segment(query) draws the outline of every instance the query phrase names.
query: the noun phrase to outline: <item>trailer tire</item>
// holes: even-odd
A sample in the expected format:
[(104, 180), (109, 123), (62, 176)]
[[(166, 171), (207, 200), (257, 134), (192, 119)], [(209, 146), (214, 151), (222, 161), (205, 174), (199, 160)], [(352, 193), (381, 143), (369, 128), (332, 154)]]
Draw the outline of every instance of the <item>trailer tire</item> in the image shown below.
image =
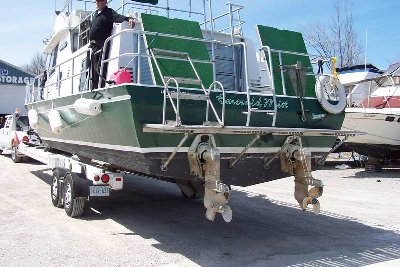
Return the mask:
[(63, 196), (61, 188), (62, 188), (61, 185), (60, 177), (61, 179), (60, 173), (58, 169), (55, 169), (53, 172), (52, 178), (51, 191), (51, 198), (52, 202), (55, 207), (59, 208), (63, 206)]
[(12, 147), (11, 155), (11, 159), (12, 159), (14, 163), (21, 163), (22, 161), (22, 156), (18, 156), (18, 146), (14, 145)]
[(65, 178), (64, 181), (64, 208), (67, 215), (71, 217), (78, 217), (82, 215), (85, 207), (86, 201), (86, 197), (77, 197), (76, 194), (77, 188), (74, 184), (74, 180), (76, 180), (76, 178), (74, 179), (75, 174), (71, 173), (68, 173)]

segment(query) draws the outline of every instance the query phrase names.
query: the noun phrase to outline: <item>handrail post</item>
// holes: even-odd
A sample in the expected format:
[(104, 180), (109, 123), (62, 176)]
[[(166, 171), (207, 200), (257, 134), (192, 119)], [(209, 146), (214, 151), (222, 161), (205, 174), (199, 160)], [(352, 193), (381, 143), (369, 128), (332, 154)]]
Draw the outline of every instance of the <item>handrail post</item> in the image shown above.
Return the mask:
[(75, 68), (74, 69), (75, 58), (72, 58), (72, 62), (71, 73), (72, 73), (71, 78), (71, 95), (73, 94), (74, 90), (74, 76), (75, 78), (74, 74)]
[(138, 42), (138, 57), (137, 74), (137, 81), (135, 81), (139, 84), (141, 84), (141, 56), (142, 58), (141, 51), (141, 34), (139, 33), (135, 33), (137, 34)]
[(282, 55), (281, 51), (278, 52), (279, 60), (279, 64), (281, 77), (281, 81), (282, 85), (283, 93), (285, 96), (287, 95), (286, 88), (284, 73), (283, 66)]
[(61, 63), (58, 67), (57, 80), (57, 86), (58, 96), (60, 96), (60, 84), (61, 86), (60, 81), (61, 67)]
[(249, 87), (250, 89), (248, 70), (247, 51), (247, 47), (245, 43), (243, 42), (239, 42), (241, 43), (237, 43), (234, 45), (242, 45), (243, 47), (243, 51), (244, 59), (243, 57), (245, 72), (244, 70), (245, 78), (245, 85), (247, 100), (247, 113), (246, 126), (249, 126), (250, 122), (251, 110), (251, 97)]
[[(176, 125), (174, 126), (179, 126), (181, 125), (180, 112), (180, 89), (179, 84), (175, 78), (169, 78), (167, 82), (164, 82), (165, 85), (164, 90), (164, 95), (163, 114), (163, 124), (166, 124), (166, 118), (165, 120), (166, 114), (166, 99), (168, 93), (168, 98), (169, 98), (173, 108), (176, 115)], [(169, 84), (172, 80), (175, 84), (177, 88), (177, 105), (175, 106), (168, 88)]]
[[(222, 91), (223, 97), (222, 109), (221, 114), (221, 126), (224, 126), (225, 124), (225, 101), (226, 95), (224, 87), (219, 81), (215, 81), (209, 86), (208, 93), (210, 96), (212, 87), (216, 88), (216, 85), (218, 85)], [(206, 115), (206, 121), (208, 121), (209, 105), (210, 105), (208, 101), (207, 100)]]

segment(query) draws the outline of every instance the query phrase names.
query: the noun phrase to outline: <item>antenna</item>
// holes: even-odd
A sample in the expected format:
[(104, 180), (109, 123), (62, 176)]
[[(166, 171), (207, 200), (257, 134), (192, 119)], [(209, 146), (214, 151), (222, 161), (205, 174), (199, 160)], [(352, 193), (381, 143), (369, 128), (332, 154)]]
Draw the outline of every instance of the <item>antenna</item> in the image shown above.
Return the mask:
[(367, 55), (368, 39), (368, 28), (367, 26), (365, 31), (366, 31), (365, 35), (366, 34), (365, 41), (366, 45), (365, 43), (365, 71), (367, 71)]

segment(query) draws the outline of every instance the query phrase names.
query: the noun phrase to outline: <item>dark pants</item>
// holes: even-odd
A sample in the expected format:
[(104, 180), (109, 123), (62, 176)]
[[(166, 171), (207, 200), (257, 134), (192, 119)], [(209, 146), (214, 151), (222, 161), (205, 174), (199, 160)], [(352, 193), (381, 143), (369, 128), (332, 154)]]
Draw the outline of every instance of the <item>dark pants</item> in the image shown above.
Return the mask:
[[(104, 59), (108, 59), (109, 49), (109, 45), (108, 43), (104, 49), (104, 43), (105, 42), (97, 41), (95, 43), (91, 43), (92, 52), (91, 59), (90, 63), (91, 61), (90, 67), (92, 79), (92, 89), (96, 89), (99, 87), (105, 87), (106, 71), (108, 63), (104, 63), (103, 66), (102, 70), (100, 70), (103, 51), (104, 50), (104, 55), (105, 55)], [(99, 79), (101, 73), (102, 75), (101, 80), (99, 85)]]

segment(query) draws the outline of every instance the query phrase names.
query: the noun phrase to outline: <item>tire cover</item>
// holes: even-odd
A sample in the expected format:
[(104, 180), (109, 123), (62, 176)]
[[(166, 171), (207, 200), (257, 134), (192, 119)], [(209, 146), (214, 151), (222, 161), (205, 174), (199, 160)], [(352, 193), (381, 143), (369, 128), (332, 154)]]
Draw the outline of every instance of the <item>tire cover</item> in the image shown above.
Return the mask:
[[(334, 114), (339, 114), (345, 109), (347, 100), (346, 95), (345, 89), (338, 79), (333, 78), (332, 76), (327, 75), (319, 76), (316, 82), (315, 89), (316, 95), (323, 109), (329, 113)], [(339, 98), (337, 104), (333, 104), (329, 102), (326, 96), (327, 91), (331, 90), (332, 85), (331, 83), (332, 79), (335, 79), (335, 83), (334, 85), (337, 89), (337, 93)]]

